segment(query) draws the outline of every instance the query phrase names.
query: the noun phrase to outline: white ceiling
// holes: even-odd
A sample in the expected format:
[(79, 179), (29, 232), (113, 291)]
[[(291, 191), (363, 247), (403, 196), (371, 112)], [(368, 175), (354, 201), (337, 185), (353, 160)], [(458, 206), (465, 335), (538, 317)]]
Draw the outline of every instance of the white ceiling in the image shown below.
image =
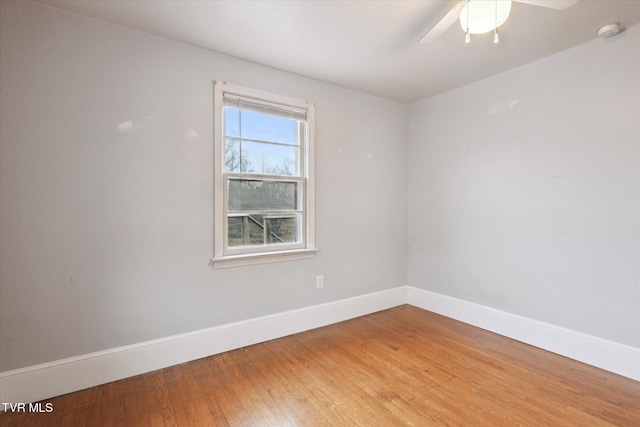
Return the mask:
[(474, 36), (470, 45), (465, 45), (463, 32), (457, 22), (436, 40), (426, 45), (417, 42), (458, 0), (401, 1), (274, 1), (102, 0), (85, 1), (71, 0), (35, 0), (42, 3), (119, 25), (341, 86), (406, 103), (410, 103), (510, 69), (597, 38), (597, 30), (603, 25), (615, 22), (627, 27), (640, 22), (640, 0), (582, 0), (574, 6), (562, 11), (514, 3), (509, 21), (500, 28), (501, 42), (494, 46), (491, 34)]

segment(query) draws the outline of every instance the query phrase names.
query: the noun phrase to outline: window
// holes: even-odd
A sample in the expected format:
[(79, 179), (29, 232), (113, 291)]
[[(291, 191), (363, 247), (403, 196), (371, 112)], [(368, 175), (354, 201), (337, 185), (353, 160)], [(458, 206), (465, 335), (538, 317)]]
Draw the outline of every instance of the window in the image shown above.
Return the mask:
[(314, 228), (313, 140), (314, 108), (312, 103), (220, 82), (214, 82), (214, 127), (215, 137), (214, 174), (215, 184), (214, 229), (215, 239), (213, 263), (215, 268), (297, 259), (309, 258), (315, 255)]

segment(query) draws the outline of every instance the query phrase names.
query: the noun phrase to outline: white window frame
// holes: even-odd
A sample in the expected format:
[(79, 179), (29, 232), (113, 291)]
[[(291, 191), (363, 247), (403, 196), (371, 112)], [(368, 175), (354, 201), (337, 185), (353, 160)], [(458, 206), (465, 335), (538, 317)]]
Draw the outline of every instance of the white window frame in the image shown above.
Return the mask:
[[(315, 107), (313, 103), (281, 95), (244, 87), (220, 81), (214, 81), (214, 255), (212, 260), (214, 268), (222, 268), (312, 258), (317, 251), (315, 244), (315, 161), (315, 146), (314, 142), (315, 128)], [(306, 136), (299, 149), (301, 158), (299, 162), (300, 172), (299, 176), (284, 176), (243, 173), (232, 173), (225, 170), (226, 165), (224, 117), (225, 97), (231, 99), (236, 97), (269, 107), (293, 111), (297, 115), (306, 114)], [(228, 243), (228, 206), (227, 181), (240, 178), (245, 179), (257, 179), (261, 181), (275, 181), (294, 182), (299, 185), (299, 193), (302, 197), (300, 209), (302, 216), (298, 242), (294, 243), (230, 247)]]

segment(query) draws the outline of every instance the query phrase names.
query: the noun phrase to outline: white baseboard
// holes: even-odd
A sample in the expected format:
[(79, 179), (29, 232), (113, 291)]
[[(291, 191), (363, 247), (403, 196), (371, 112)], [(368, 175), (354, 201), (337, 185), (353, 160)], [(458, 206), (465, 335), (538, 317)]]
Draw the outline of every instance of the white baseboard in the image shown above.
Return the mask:
[(640, 381), (640, 349), (613, 342), (480, 305), (409, 286), (396, 288), (347, 299), (228, 324), (192, 332), (4, 372), (0, 373), (0, 402), (25, 403), (34, 402), (201, 358), (361, 316), (407, 303), (511, 338)]
[(413, 305), (499, 334), (617, 374), (640, 381), (640, 349), (610, 341), (575, 331), (462, 300), (412, 287), (408, 287), (408, 303)]
[(407, 300), (407, 286), (392, 289), (347, 299), (228, 324), (164, 338), (13, 370), (0, 373), (0, 402), (25, 403), (34, 402), (190, 361), (239, 348), (346, 320), (404, 304)]

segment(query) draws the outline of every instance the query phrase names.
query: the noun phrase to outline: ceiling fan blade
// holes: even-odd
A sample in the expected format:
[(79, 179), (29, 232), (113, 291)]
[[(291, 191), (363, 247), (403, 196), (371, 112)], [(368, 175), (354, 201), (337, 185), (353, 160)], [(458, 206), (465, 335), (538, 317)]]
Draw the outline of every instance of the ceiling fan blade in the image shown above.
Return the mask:
[(575, 4), (580, 0), (512, 0), (515, 2), (536, 6), (554, 9), (559, 10), (563, 10), (569, 8)]
[(439, 22), (420, 39), (419, 43), (424, 44), (429, 42), (436, 38), (451, 26), (459, 17), (460, 11), (464, 6), (466, 4), (466, 0), (464, 0), (456, 4)]

